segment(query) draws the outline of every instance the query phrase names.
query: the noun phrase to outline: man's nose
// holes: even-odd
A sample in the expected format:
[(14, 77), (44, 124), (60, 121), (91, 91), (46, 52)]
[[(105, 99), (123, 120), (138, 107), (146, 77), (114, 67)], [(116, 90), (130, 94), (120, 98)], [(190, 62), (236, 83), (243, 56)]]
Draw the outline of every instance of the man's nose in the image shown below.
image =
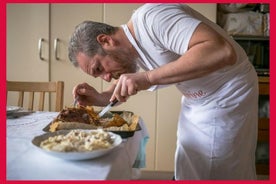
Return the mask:
[(108, 82), (110, 82), (112, 78), (110, 77), (112, 76), (111, 73), (106, 73), (99, 76), (104, 80)]

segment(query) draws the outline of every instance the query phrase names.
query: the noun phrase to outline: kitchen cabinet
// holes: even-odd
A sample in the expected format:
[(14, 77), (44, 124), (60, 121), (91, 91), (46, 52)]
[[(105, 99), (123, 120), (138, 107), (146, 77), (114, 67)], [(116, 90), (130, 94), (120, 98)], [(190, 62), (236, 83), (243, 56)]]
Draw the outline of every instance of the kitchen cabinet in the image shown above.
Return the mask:
[[(51, 81), (62, 80), (65, 82), (64, 105), (67, 106), (71, 105), (72, 101), (72, 89), (75, 84), (85, 81), (87, 81), (97, 89), (101, 89), (101, 83), (100, 79), (93, 79), (73, 67), (67, 58), (67, 46), (69, 37), (75, 25), (86, 19), (93, 19), (96, 21), (101, 21), (103, 5), (101, 4), (50, 4), (44, 3), (46, 4), (8, 4), (7, 9), (7, 66), (7, 80), (32, 81)], [(7, 102), (9, 104), (14, 104), (13, 96), (9, 94)], [(47, 109), (49, 110), (53, 109), (54, 104), (50, 106), (50, 97), (48, 97)]]
[[(7, 9), (7, 33), (8, 37), (7, 41), (8, 45), (7, 54), (7, 80), (40, 81), (52, 81), (61, 80), (65, 82), (64, 105), (66, 106), (70, 106), (72, 102), (72, 89), (77, 83), (87, 82), (101, 92), (102, 86), (102, 81), (99, 79), (94, 79), (73, 66), (69, 61), (67, 55), (68, 54), (67, 49), (68, 42), (75, 26), (84, 20), (103, 21), (104, 4), (87, 4), (83, 3), (79, 4), (64, 4), (60, 3), (56, 4), (46, 4), (8, 4)], [(12, 95), (8, 97), (8, 104), (14, 104)], [(53, 109), (53, 105), (49, 105), (51, 101), (48, 102), (49, 110)]]
[[(105, 4), (97, 3), (87, 4), (83, 3), (79, 4), (77, 3), (71, 4), (69, 3), (19, 4), (14, 3), (7, 6), (7, 30), (8, 36), (7, 43), (7, 80), (14, 80), (37, 81), (50, 81), (63, 80), (65, 83), (64, 105), (69, 107), (72, 103), (72, 87), (79, 83), (87, 82), (101, 92), (110, 85), (100, 79), (94, 79), (73, 66), (69, 61), (67, 55), (67, 46), (69, 38), (75, 26), (84, 20), (91, 20), (103, 22), (117, 26), (126, 23), (135, 9), (143, 4), (128, 3), (123, 3), (119, 4), (115, 3), (109, 3)], [(126, 103), (114, 108), (113, 110), (127, 110), (132, 111), (141, 116), (145, 122), (150, 136), (146, 149), (146, 166), (145, 170), (174, 171), (174, 156), (176, 140), (176, 131), (181, 98), (181, 93), (173, 86), (165, 88), (155, 92), (143, 91), (132, 97)], [(215, 22), (216, 16), (216, 3), (188, 4)], [(41, 43), (41, 52), (39, 52), (38, 45), (40, 39), (43, 39)], [(11, 97), (8, 102), (12, 101)]]
[(101, 91), (102, 89), (102, 80), (99, 78), (94, 78), (81, 71), (80, 69), (74, 67), (68, 58), (68, 51), (67, 51), (69, 39), (74, 30), (75, 26), (85, 20), (103, 21), (104, 14), (103, 16), (104, 4), (77, 4), (59, 3), (57, 4), (50, 4), (50, 23), (51, 27), (50, 44), (50, 64), (49, 68), (50, 76), (50, 80), (53, 81), (60, 80), (65, 82), (64, 92), (65, 90), (64, 98), (64, 102), (65, 106), (70, 106), (72, 103), (72, 90), (75, 85), (85, 82), (93, 86), (96, 90)]
[[(49, 81), (49, 31), (49, 4), (7, 4), (7, 51), (6, 76), (7, 80), (32, 81)], [(15, 96), (18, 95), (12, 92), (8, 94), (7, 104), (15, 105), (17, 104)], [(39, 57), (39, 52), (38, 47), (39, 41), (44, 38), (41, 49), (41, 54)], [(45, 97), (46, 101), (46, 105), (49, 106), (49, 98), (48, 93)]]
[[(7, 4), (7, 71), (7, 79), (12, 80), (27, 80), (32, 81), (36, 80), (41, 81), (48, 81), (49, 79), (48, 70), (49, 72), (49, 59), (48, 44), (43, 44), (43, 48), (41, 48), (43, 53), (41, 57), (45, 58), (43, 60), (39, 58), (38, 45), (40, 38), (49, 38), (49, 5), (41, 4)], [(44, 42), (49, 42), (49, 40), (44, 40)]]

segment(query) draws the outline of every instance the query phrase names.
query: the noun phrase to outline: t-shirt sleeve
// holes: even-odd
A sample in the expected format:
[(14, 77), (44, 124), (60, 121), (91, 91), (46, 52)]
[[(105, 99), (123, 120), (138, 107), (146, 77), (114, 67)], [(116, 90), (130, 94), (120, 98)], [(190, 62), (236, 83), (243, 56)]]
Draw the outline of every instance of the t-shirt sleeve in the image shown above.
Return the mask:
[(152, 29), (149, 32), (159, 45), (161, 47), (181, 55), (187, 51), (189, 42), (196, 28), (201, 21), (195, 18), (190, 15), (190, 9), (184, 6), (177, 6), (173, 4), (169, 6), (168, 5), (163, 7), (162, 4), (158, 7), (153, 8), (147, 15), (147, 19), (145, 19), (147, 25), (149, 25), (149, 29)]

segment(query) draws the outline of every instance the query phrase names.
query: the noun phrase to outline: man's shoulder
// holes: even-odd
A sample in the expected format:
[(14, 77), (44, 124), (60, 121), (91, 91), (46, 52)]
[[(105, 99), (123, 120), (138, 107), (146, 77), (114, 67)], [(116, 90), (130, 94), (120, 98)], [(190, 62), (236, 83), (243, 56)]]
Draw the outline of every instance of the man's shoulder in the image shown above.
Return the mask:
[(156, 15), (156, 14), (160, 15), (169, 13), (173, 13), (175, 11), (181, 10), (185, 9), (186, 4), (170, 3), (147, 3), (143, 5), (142, 6), (135, 10), (134, 14), (141, 16), (147, 15), (146, 16), (152, 15)]

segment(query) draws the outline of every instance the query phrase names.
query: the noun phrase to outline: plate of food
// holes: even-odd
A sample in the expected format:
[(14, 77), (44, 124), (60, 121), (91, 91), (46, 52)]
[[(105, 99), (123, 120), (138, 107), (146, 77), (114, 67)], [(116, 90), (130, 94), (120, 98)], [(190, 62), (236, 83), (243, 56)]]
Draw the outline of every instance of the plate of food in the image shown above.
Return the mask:
[(106, 131), (112, 132), (119, 135), (124, 138), (130, 137), (134, 135), (135, 131), (141, 130), (141, 127), (139, 125), (139, 118), (140, 117), (129, 111), (113, 111), (107, 112), (101, 119), (98, 115), (98, 112), (94, 111), (93, 106), (78, 106), (76, 107), (65, 107), (47, 126), (43, 128), (43, 131), (48, 132), (55, 132), (61, 130), (84, 129), (91, 130), (101, 128)]
[(54, 132), (50, 132), (37, 136), (33, 138), (32, 143), (37, 149), (47, 154), (61, 159), (68, 160), (81, 160), (94, 159), (104, 155), (111, 152), (112, 150), (120, 145), (123, 139), (118, 135), (111, 132), (108, 132), (101, 129), (95, 130), (83, 130), (77, 129), (75, 130), (63, 130)]

